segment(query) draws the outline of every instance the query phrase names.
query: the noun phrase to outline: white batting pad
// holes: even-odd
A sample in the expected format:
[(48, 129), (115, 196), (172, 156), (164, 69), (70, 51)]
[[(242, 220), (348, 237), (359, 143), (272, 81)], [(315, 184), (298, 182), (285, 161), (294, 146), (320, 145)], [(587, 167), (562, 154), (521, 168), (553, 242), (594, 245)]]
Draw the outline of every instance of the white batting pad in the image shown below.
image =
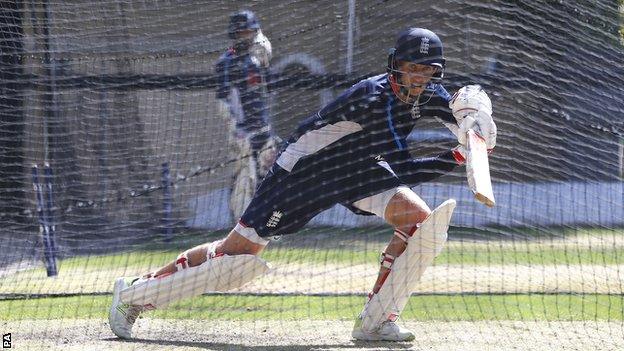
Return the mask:
[(141, 305), (149, 309), (164, 307), (173, 302), (200, 295), (206, 292), (221, 292), (240, 287), (258, 276), (267, 272), (269, 268), (266, 262), (254, 255), (224, 255), (210, 259), (198, 266), (188, 268), (168, 275), (138, 283), (120, 292), (121, 301), (128, 304)]
[(363, 311), (360, 315), (363, 329), (368, 332), (374, 332), (386, 319), (395, 320), (399, 316), (425, 270), (432, 264), (434, 259), (442, 250), (447, 239), (447, 232), (451, 217), (456, 204), (455, 200), (449, 199), (436, 208), (423, 222), (413, 236), (408, 239), (406, 250), (395, 260), (388, 276), (377, 294), (374, 294), (365, 306)]

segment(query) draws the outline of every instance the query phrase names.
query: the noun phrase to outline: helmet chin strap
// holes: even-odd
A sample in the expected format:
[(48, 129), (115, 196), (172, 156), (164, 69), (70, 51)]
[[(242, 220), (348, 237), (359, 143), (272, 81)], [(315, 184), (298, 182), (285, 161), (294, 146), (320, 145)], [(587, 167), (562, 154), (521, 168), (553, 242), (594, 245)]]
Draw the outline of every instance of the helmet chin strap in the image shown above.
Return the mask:
[[(435, 88), (428, 89), (428, 87), (433, 84), (431, 83), (424, 84), (424, 86), (419, 94), (415, 96), (412, 96), (407, 86), (403, 84), (399, 83), (396, 77), (394, 72), (389, 75), (389, 79), (391, 83), (392, 90), (399, 100), (407, 104), (415, 106), (421, 106), (429, 102), (433, 96), (435, 92)], [(425, 100), (421, 102), (421, 97), (427, 91), (429, 95)]]

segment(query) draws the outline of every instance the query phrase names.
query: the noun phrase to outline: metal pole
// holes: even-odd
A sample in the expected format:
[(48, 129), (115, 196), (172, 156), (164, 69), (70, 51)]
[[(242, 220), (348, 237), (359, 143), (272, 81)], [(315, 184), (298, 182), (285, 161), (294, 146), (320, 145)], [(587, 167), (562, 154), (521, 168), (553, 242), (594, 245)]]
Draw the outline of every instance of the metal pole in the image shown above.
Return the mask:
[(162, 176), (163, 198), (163, 216), (162, 220), (164, 240), (167, 242), (171, 241), (173, 237), (172, 218), (172, 213), (173, 201), (171, 191), (171, 184), (169, 167), (167, 162), (162, 163)]
[(347, 58), (346, 62), (345, 73), (348, 74), (352, 73), (353, 67), (353, 61), (354, 41), (355, 19), (355, 0), (348, 0), (348, 18), (347, 41)]
[[(51, 172), (50, 163), (54, 158), (54, 151), (55, 149), (53, 141), (54, 135), (57, 129), (55, 124), (59, 122), (58, 115), (58, 109), (56, 95), (56, 69), (54, 61), (51, 57), (50, 38), (50, 20), (51, 14), (48, 0), (44, 1), (43, 24), (44, 50), (44, 68), (47, 74), (50, 78), (50, 82), (47, 86), (45, 97), (46, 104), (45, 111), (44, 127), (45, 131), (45, 148), (46, 146), (44, 176), (50, 192), (48, 203), (44, 209), (44, 215), (46, 226), (44, 241), (46, 256), (46, 267), (48, 270), (48, 276), (53, 276), (57, 275), (56, 260), (56, 245), (52, 230), (52, 208), (47, 206), (52, 206), (51, 183)], [(43, 194), (42, 196), (42, 206), (43, 204)]]
[(52, 244), (50, 240), (50, 227), (48, 224), (44, 207), (43, 192), (41, 184), (39, 181), (38, 168), (36, 165), (32, 165), (32, 172), (33, 187), (36, 197), (37, 211), (40, 227), (40, 234), (42, 238), (44, 249), (44, 261), (48, 277), (55, 276), (57, 275), (56, 261)]
[(619, 175), (620, 179), (624, 180), (624, 137), (620, 137), (619, 141)]
[[(46, 163), (44, 170), (44, 175), (47, 193), (46, 201), (47, 223), (49, 228), (49, 232), (48, 239), (49, 240), (52, 259), (56, 262), (56, 258), (58, 254), (56, 246), (56, 220), (54, 214), (54, 207), (53, 184), (53, 173), (50, 164)], [(55, 264), (55, 273), (56, 271), (56, 263)]]
[(55, 123), (58, 123), (58, 110), (56, 94), (56, 66), (54, 61), (51, 56), (49, 21), (51, 15), (48, 1), (44, 1), (43, 4), (44, 8), (43, 19), (44, 54), (44, 68), (47, 74), (50, 78), (50, 82), (47, 86), (45, 97), (46, 102), (47, 102), (45, 111), (44, 130), (46, 140), (45, 145), (46, 150), (45, 155), (45, 162), (50, 162), (53, 156), (54, 149), (52, 141), (52, 136), (55, 132)]

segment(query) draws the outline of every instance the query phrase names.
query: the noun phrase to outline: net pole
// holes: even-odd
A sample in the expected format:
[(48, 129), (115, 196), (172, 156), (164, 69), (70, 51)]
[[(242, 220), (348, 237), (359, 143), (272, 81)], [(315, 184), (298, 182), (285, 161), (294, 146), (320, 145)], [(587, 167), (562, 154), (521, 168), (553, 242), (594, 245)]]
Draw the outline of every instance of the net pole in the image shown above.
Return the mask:
[(39, 223), (40, 233), (43, 242), (44, 262), (48, 278), (57, 275), (56, 260), (54, 256), (54, 251), (50, 239), (50, 227), (47, 218), (43, 197), (43, 190), (39, 178), (38, 165), (32, 165), (32, 174), (33, 188), (35, 192), (37, 211)]
[(169, 165), (167, 161), (162, 164), (162, 176), (163, 198), (163, 216), (162, 220), (163, 226), (163, 233), (165, 242), (171, 242), (173, 237), (172, 218), (172, 202), (173, 202), (171, 190), (171, 185)]

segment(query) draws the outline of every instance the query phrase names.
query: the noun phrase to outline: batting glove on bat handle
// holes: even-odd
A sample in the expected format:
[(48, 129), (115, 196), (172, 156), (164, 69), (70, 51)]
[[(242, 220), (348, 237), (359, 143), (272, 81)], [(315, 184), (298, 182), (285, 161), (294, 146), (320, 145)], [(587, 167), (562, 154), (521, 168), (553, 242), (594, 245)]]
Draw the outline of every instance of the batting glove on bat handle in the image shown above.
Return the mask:
[[(469, 129), (475, 129), (474, 127), (476, 123), (476, 120), (470, 115), (466, 115), (463, 119), (459, 126), (457, 135), (458, 141), (459, 144), (465, 146), (466, 144), (466, 139), (467, 133)], [(478, 129), (474, 131), (478, 133)]]
[(453, 156), (458, 165), (463, 165), (466, 161), (467, 153), (465, 147), (462, 145), (458, 145), (458, 146), (451, 150)]

